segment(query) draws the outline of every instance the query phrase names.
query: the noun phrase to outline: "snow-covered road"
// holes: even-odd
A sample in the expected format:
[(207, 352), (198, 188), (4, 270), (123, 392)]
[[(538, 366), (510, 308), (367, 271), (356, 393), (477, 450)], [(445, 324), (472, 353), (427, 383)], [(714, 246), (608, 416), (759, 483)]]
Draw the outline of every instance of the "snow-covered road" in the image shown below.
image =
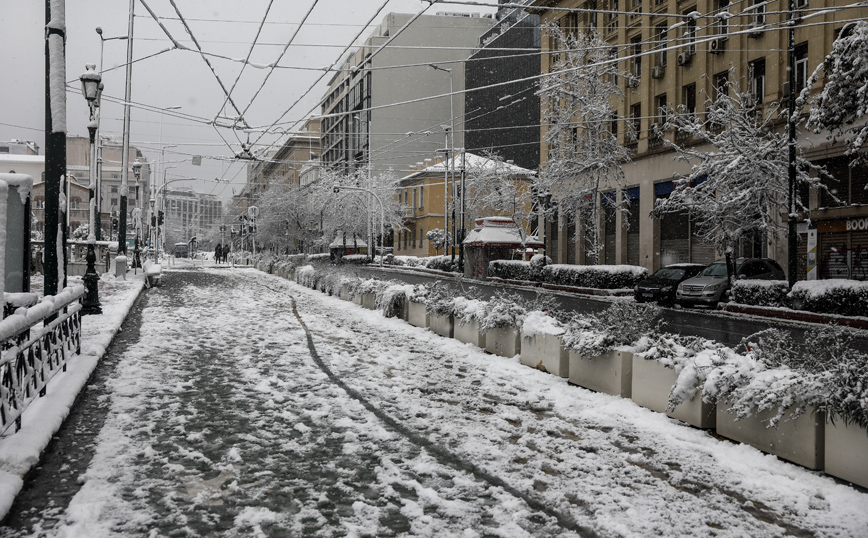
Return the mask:
[(868, 525), (868, 495), (832, 479), (715, 437), (634, 405), (631, 401), (568, 386), (566, 381), (405, 323), (253, 270), (207, 267), (175, 270), (164, 277), (165, 286), (148, 291), (138, 345), (124, 354), (111, 381), (109, 410), (81, 488), (47, 536), (430, 536), (434, 537), (609, 536), (865, 536)]

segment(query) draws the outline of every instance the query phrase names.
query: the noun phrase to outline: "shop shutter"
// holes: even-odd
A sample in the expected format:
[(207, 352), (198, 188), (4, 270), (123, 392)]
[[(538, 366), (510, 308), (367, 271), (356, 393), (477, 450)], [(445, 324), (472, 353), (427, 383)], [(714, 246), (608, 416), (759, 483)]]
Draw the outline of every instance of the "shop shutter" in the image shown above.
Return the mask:
[(851, 245), (852, 259), (851, 263), (852, 267), (851, 279), (863, 281), (868, 281), (868, 231), (859, 231), (857, 232), (851, 232), (850, 245)]
[(847, 252), (849, 249), (848, 239), (850, 234), (846, 232), (833, 233), (819, 234), (820, 272), (820, 279), (844, 279), (848, 278), (849, 270), (847, 263)]

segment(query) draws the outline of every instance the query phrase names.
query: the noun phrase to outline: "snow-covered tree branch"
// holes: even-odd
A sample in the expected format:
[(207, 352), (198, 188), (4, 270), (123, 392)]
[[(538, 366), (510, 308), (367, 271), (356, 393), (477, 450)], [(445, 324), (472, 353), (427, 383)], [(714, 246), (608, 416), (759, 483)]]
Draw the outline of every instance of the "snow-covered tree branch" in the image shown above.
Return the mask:
[(540, 170), (539, 193), (551, 193), (560, 212), (580, 219), (590, 251), (588, 256), (596, 262), (601, 248), (597, 205), (601, 190), (616, 190), (624, 181), (623, 164), (629, 161), (628, 150), (618, 142), (617, 131), (612, 129), (613, 121), (617, 119), (615, 101), (623, 96), (617, 82), (619, 73), (612, 59), (611, 47), (594, 33), (565, 34), (558, 26), (548, 25), (544, 29), (545, 33), (556, 38), (562, 49), (556, 56), (549, 75), (541, 79), (539, 91), (543, 108), (543, 123), (547, 126), (543, 139), (548, 148), (548, 156)]

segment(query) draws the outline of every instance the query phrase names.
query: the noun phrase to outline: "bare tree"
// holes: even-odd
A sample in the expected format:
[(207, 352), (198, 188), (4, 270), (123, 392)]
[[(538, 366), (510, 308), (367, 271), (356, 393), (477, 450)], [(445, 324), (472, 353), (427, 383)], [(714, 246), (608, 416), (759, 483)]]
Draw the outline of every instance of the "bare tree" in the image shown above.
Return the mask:
[(868, 160), (868, 152), (864, 151), (868, 137), (868, 60), (868, 22), (861, 20), (842, 29), (840, 37), (833, 43), (833, 48), (824, 61), (811, 78), (811, 82), (815, 80), (821, 67), (825, 72), (825, 83), (822, 91), (811, 108), (808, 124), (814, 127), (818, 133), (825, 129), (831, 131), (830, 139), (844, 138), (848, 146), (848, 154), (853, 158), (852, 165)]
[(505, 161), (498, 155), (486, 151), (482, 156), (465, 154), (465, 169), (466, 209), (470, 222), (475, 218), (498, 215), (511, 217), (520, 229), (523, 241), (527, 237), (534, 211), (533, 198), (534, 174)]
[[(558, 51), (550, 73), (541, 79), (539, 92), (543, 108), (542, 118), (546, 128), (543, 140), (548, 148), (548, 156), (540, 170), (539, 189), (541, 193), (550, 193), (557, 202), (558, 210), (582, 223), (591, 260), (597, 264), (602, 246), (599, 233), (598, 202), (600, 191), (622, 187), (624, 180), (623, 165), (629, 161), (628, 150), (618, 142), (617, 131), (611, 127), (617, 118), (615, 102), (623, 96), (617, 82), (619, 73), (609, 44), (601, 40), (595, 32), (572, 34), (566, 34), (556, 25), (547, 25), (544, 29), (547, 34), (555, 37), (563, 50)], [(623, 208), (622, 200), (615, 200), (616, 207)]]
[[(651, 216), (658, 217), (668, 213), (689, 212), (697, 225), (696, 233), (704, 242), (713, 246), (721, 253), (734, 248), (742, 238), (778, 238), (786, 228), (780, 217), (789, 213), (788, 199), (788, 144), (786, 132), (775, 131), (772, 125), (778, 115), (777, 104), (772, 104), (765, 114), (754, 106), (752, 96), (741, 92), (738, 83), (730, 82), (720, 88), (718, 99), (705, 101), (705, 116), (691, 114), (683, 107), (666, 110), (667, 122), (662, 129), (676, 128), (680, 133), (675, 142), (664, 138), (665, 143), (677, 152), (676, 160), (691, 164), (690, 174), (675, 176), (675, 188), (669, 197), (657, 200)], [(822, 171), (797, 153), (797, 183), (820, 187), (820, 177), (811, 177), (809, 170)], [(807, 210), (801, 200), (796, 200), (798, 210)]]

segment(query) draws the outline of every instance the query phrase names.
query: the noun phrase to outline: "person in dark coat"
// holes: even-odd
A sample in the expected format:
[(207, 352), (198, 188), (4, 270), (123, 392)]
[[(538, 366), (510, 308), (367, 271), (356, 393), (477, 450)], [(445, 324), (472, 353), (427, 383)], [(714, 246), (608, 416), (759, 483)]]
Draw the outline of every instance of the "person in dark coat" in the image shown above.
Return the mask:
[(227, 244), (222, 246), (222, 255), (223, 263), (228, 263), (228, 258), (230, 250), (230, 246), (231, 245)]
[(215, 261), (219, 264), (221, 260), (223, 255), (222, 246), (218, 243), (215, 249)]

